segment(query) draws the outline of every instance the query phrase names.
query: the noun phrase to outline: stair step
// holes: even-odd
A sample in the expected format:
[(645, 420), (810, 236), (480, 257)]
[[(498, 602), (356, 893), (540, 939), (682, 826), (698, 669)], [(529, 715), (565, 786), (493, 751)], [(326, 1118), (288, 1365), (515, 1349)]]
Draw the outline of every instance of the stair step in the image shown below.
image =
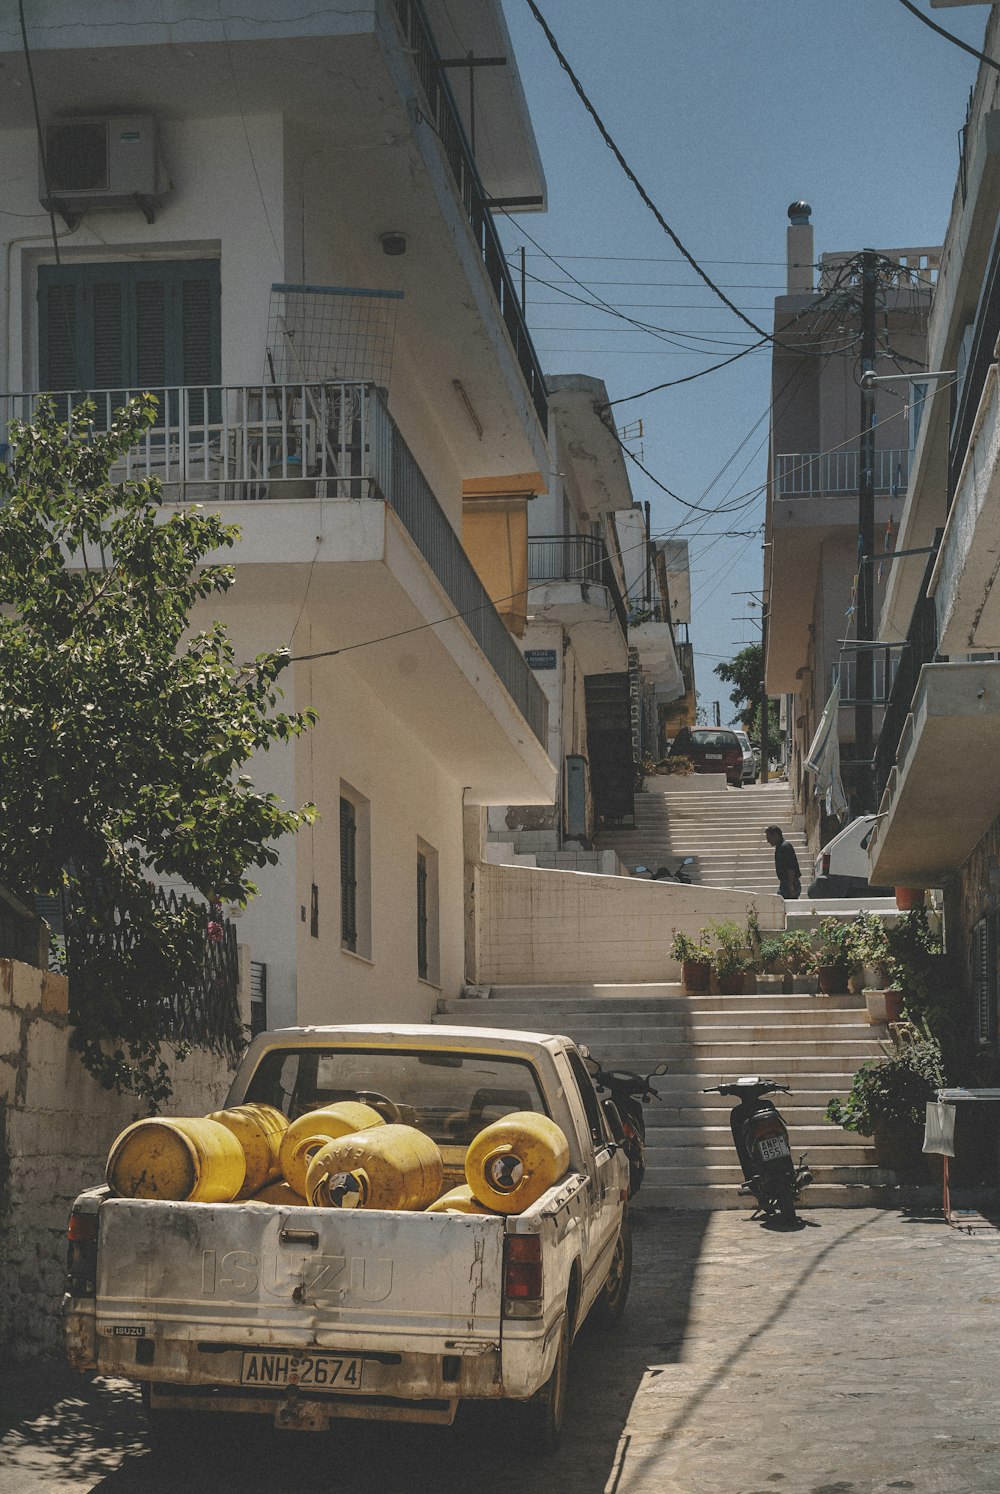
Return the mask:
[[(899, 1208), (904, 1202), (909, 1204), (918, 1201), (927, 1206), (939, 1205), (941, 1196), (940, 1185), (905, 1185), (858, 1182), (854, 1183), (815, 1183), (803, 1192), (797, 1207), (808, 1215), (810, 1210), (820, 1208)], [(667, 1208), (712, 1211), (720, 1209), (744, 1209), (749, 1215), (754, 1204), (738, 1194), (737, 1187), (729, 1185), (702, 1185), (691, 1187), (679, 1185), (644, 1186), (630, 1207), (637, 1210), (645, 1208)]]

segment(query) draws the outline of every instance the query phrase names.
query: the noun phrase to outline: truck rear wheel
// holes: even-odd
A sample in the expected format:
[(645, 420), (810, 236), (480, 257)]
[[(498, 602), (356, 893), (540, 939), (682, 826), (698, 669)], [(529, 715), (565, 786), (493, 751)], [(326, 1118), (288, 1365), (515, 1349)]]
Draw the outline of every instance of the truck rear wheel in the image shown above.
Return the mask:
[(198, 1428), (204, 1428), (205, 1419), (198, 1420), (198, 1413), (151, 1406), (150, 1383), (145, 1381), (141, 1383), (141, 1396), (147, 1424), (147, 1439), (151, 1450), (164, 1459), (176, 1462), (197, 1456), (193, 1450), (199, 1446)]
[(562, 1320), (555, 1363), (548, 1381), (529, 1401), (511, 1407), (518, 1415), (523, 1445), (527, 1451), (550, 1456), (558, 1449), (563, 1425), (570, 1341), (569, 1315)]
[(620, 1230), (608, 1275), (594, 1304), (591, 1315), (594, 1325), (601, 1330), (607, 1330), (616, 1326), (623, 1316), (629, 1293), (632, 1271), (632, 1243), (630, 1223), (626, 1212), (622, 1218)]

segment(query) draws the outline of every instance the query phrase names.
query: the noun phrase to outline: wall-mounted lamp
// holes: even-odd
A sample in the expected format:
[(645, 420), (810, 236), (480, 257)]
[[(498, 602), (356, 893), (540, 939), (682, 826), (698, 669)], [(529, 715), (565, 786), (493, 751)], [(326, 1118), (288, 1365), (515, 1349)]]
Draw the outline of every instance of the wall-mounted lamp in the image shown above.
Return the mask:
[(384, 254), (391, 257), (397, 257), (405, 254), (407, 247), (407, 237), (402, 231), (385, 231), (378, 236)]

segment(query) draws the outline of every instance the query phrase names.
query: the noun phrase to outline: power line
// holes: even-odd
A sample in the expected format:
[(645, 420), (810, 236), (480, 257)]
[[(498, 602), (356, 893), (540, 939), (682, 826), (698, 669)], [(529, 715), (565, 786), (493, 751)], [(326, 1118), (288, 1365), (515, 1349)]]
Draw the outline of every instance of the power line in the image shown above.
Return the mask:
[(664, 217), (630, 166), (608, 130), (562, 51), (548, 24), (534, 0), (527, 0), (529, 8), (545, 35), (551, 49), (569, 78), (578, 96), (593, 120), (600, 134), (644, 203), (680, 253), (714, 294), (741, 320), (765, 341), (781, 346), (775, 339), (741, 310), (712, 278), (686, 247)]
[(910, 0), (900, 0), (901, 4), (926, 26), (984, 64), (1000, 72), (1000, 62), (972, 46), (928, 17)]

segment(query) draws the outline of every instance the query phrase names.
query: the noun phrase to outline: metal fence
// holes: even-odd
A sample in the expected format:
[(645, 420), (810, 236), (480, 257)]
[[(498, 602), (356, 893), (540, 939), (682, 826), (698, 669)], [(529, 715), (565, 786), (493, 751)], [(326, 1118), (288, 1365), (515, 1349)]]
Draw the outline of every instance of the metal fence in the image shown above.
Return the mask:
[(605, 543), (596, 536), (569, 534), (529, 538), (528, 576), (530, 584), (545, 581), (563, 581), (602, 586), (607, 589), (623, 635), (627, 636), (627, 610)]
[(491, 214), (488, 195), (484, 189), (422, 4), (417, 0), (394, 0), (396, 13), (430, 111), (430, 123), (441, 142), (482, 257), (513, 348), (543, 429), (547, 429), (547, 402), (544, 378)]
[[(849, 450), (815, 453), (779, 453), (775, 459), (775, 490), (778, 498), (847, 495), (857, 494), (859, 490), (859, 450)], [(874, 486), (876, 496), (901, 496), (906, 494), (909, 454), (906, 448), (877, 450), (875, 454)]]
[[(113, 472), (115, 480), (160, 479), (164, 501), (255, 501), (297, 498), (352, 499), (377, 498), (393, 508), (540, 743), (547, 740), (547, 702), (396, 425), (379, 390), (370, 384), (338, 381), (287, 385), (189, 386), (158, 390), (159, 418)], [(43, 396), (35, 392), (0, 396), (0, 431), (5, 432), (11, 418), (31, 420), (41, 397), (56, 399), (63, 420), (87, 420), (80, 408), (87, 399), (97, 406), (98, 422), (106, 425), (126, 400), (145, 391), (101, 391)]]

